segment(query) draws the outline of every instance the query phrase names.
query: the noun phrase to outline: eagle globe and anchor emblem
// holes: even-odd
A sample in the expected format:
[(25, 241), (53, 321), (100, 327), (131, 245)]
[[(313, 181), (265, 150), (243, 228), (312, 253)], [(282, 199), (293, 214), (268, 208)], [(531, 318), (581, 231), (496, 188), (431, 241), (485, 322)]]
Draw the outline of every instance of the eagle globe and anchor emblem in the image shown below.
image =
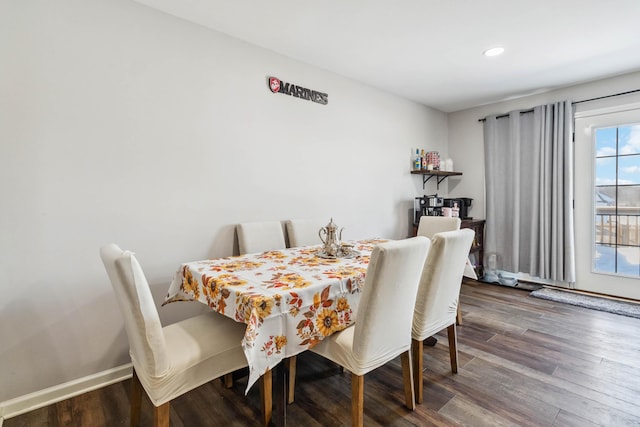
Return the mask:
[(280, 92), (281, 85), (281, 81), (278, 78), (274, 77), (270, 77), (269, 80), (269, 85), (270, 89), (273, 93), (277, 93)]

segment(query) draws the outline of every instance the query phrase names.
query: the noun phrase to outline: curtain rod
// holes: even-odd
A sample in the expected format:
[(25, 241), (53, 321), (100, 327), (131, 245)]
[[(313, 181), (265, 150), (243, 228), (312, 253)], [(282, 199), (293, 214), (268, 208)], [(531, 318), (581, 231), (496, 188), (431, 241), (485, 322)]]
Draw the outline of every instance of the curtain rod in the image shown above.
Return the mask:
[[(620, 96), (638, 92), (640, 92), (640, 89), (637, 89), (624, 92), (597, 97), (578, 101), (572, 102), (572, 105), (580, 104), (581, 103), (594, 101), (607, 98)], [(521, 114), (529, 113), (534, 111), (533, 109), (524, 110), (520, 111), (520, 115)], [(496, 118), (501, 118), (510, 116), (508, 114), (503, 114), (501, 115), (497, 115)], [(487, 118), (478, 119), (479, 122), (484, 122)]]

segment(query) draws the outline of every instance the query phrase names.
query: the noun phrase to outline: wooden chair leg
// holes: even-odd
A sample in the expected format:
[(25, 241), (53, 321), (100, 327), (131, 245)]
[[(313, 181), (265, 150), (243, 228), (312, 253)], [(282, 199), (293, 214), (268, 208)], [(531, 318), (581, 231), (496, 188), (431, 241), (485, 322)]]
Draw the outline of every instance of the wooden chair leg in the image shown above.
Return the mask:
[(291, 405), (294, 401), (295, 391), (295, 386), (297, 363), (297, 356), (293, 356), (286, 359), (288, 371), (289, 372), (288, 379), (289, 383), (288, 384), (287, 403)]
[(272, 391), (273, 387), (272, 382), (272, 371), (268, 370), (261, 378), (260, 394), (263, 408), (263, 424), (265, 427), (268, 426), (271, 420), (273, 404), (272, 399)]
[(352, 427), (363, 427), (364, 397), (364, 376), (357, 375), (352, 373), (351, 377), (352, 389)]
[(143, 389), (135, 370), (133, 368), (132, 377), (131, 389), (130, 402), (130, 426), (135, 427), (139, 426), (140, 422), (141, 404), (142, 393)]
[(401, 360), (403, 376), (403, 380), (405, 396), (405, 404), (408, 409), (413, 410), (415, 409), (414, 385), (412, 372), (411, 351), (412, 350), (408, 350), (401, 354)]
[(170, 423), (170, 402), (166, 402), (158, 407), (154, 407), (154, 427), (169, 427)]
[(228, 373), (223, 376), (223, 384), (225, 388), (229, 389), (233, 387), (233, 373)]
[(419, 404), (423, 402), (423, 341), (414, 340), (412, 339), (413, 378), (415, 401)]
[(451, 368), (453, 373), (457, 373), (458, 371), (457, 343), (457, 334), (456, 327), (455, 323), (447, 327), (447, 332), (449, 344), (449, 349), (451, 364)]
[(457, 309), (456, 320), (456, 324), (458, 325), (462, 325), (462, 315), (460, 303), (458, 301)]

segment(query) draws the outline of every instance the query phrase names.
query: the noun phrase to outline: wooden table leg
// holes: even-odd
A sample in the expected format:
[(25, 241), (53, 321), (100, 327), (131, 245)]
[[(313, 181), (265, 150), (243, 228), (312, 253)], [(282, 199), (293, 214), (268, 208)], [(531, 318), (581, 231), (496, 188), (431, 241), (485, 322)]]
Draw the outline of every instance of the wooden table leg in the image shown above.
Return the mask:
[(273, 370), (273, 400), (274, 408), (272, 416), (272, 426), (286, 426), (287, 386), (288, 383), (287, 378), (288, 371), (285, 367), (283, 362), (280, 362)]
[(267, 370), (262, 376), (259, 381), (260, 383), (260, 396), (262, 405), (263, 415), (263, 421), (262, 426), (267, 427), (271, 424), (272, 418), (273, 402), (272, 404), (273, 395), (272, 374), (272, 370)]

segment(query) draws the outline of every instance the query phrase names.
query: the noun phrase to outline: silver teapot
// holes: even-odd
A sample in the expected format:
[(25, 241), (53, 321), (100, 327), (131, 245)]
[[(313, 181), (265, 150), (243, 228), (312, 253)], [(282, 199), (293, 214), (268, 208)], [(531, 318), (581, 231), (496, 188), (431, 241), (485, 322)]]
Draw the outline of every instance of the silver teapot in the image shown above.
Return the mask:
[(334, 223), (332, 217), (330, 222), (327, 226), (323, 227), (319, 230), (319, 236), (323, 244), (323, 249), (324, 253), (330, 256), (335, 257), (340, 256), (341, 246), (341, 238), (342, 232), (344, 228), (341, 228), (338, 232), (338, 226)]

